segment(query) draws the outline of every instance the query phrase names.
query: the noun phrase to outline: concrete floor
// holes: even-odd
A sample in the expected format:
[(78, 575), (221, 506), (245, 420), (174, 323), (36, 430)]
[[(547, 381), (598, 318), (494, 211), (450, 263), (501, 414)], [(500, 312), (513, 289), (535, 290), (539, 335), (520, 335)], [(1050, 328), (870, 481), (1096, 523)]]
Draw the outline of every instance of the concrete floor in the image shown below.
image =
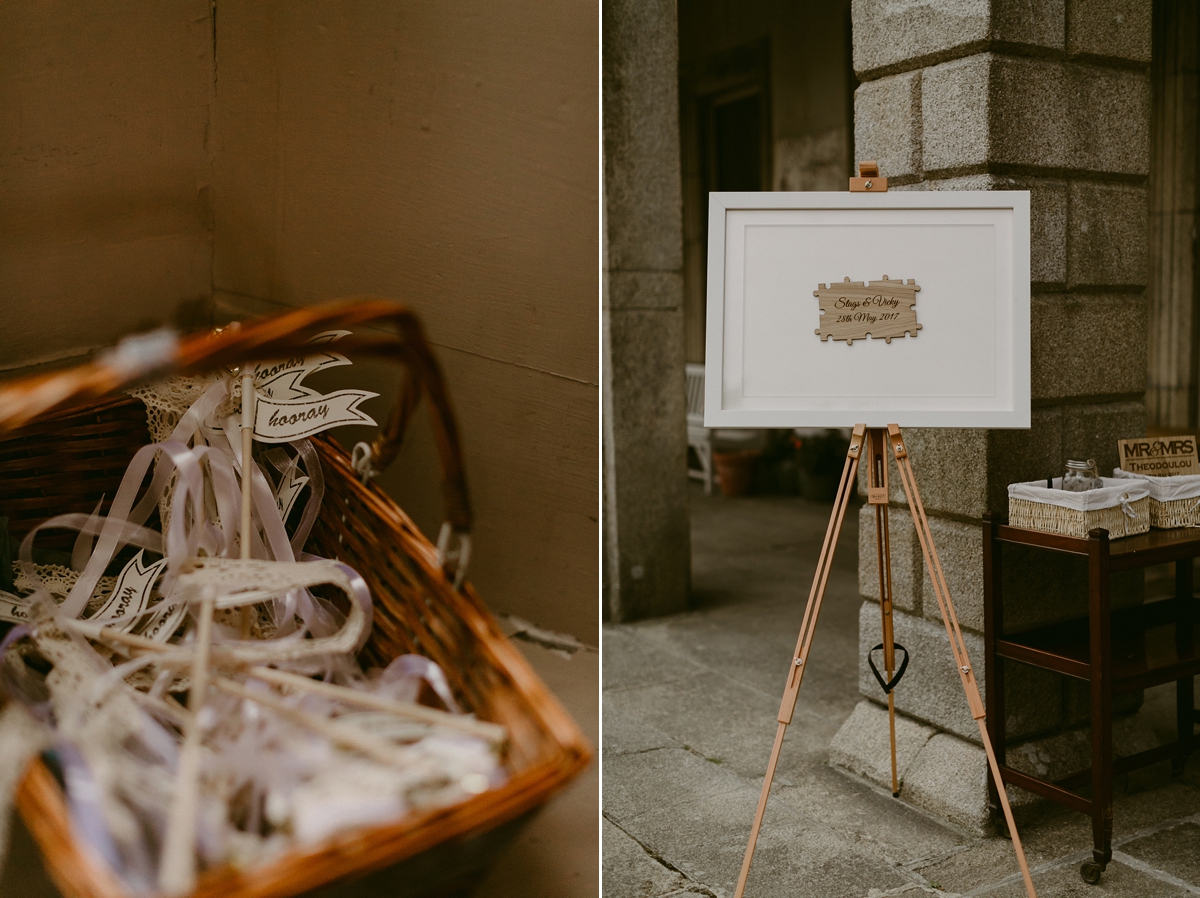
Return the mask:
[[(830, 508), (798, 499), (705, 497), (697, 487), (692, 494), (694, 611), (630, 625), (606, 625), (603, 636), (603, 886), (605, 898), (664, 898), (674, 896), (732, 897), (776, 728), (776, 715)], [(854, 898), (923, 893), (1002, 896), (1025, 895), (1010, 842), (998, 836), (983, 837), (955, 829), (877, 788), (828, 766), (828, 744), (858, 702), (856, 520), (852, 508), (846, 518), (807, 672), (784, 747), (747, 888), (747, 898), (823, 896)], [(1193, 755), (1183, 776), (1142, 792), (1118, 792), (1114, 810), (1114, 858), (1097, 887), (1084, 884), (1077, 869), (1091, 854), (1090, 820), (1052, 805), (1021, 832), (1041, 898), (1057, 896), (1179, 896), (1200, 894), (1200, 757)], [(1168, 727), (1174, 710), (1171, 686), (1147, 692), (1147, 707), (1161, 709)]]

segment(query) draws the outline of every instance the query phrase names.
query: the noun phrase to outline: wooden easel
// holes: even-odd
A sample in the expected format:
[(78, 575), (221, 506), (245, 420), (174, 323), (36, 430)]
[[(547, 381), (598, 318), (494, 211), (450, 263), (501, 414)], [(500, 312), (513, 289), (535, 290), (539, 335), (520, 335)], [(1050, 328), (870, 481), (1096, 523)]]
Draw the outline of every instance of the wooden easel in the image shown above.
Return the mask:
[[(856, 485), (860, 456), (866, 447), (868, 466), (868, 503), (875, 507), (877, 556), (879, 564), (882, 635), (882, 647), (886, 680), (879, 678), (888, 698), (892, 796), (899, 797), (896, 758), (894, 688), (899, 677), (894, 675), (896, 645), (893, 640), (890, 553), (888, 526), (888, 455), (895, 459), (912, 517), (970, 711), (976, 722), (994, 782), (1003, 783), (986, 726), (985, 709), (934, 543), (933, 538), (900, 429), (891, 423), (885, 429), (858, 424), (853, 430), (843, 472), (818, 562), (777, 719), (778, 727), (734, 897), (742, 898), (785, 734), (794, 711), (845, 512)], [(1005, 789), (998, 789), (998, 795), (1029, 898), (1037, 897)], [(887, 180), (878, 177), (878, 166), (873, 162), (860, 163), (860, 178), (851, 178), (850, 191), (887, 191)]]

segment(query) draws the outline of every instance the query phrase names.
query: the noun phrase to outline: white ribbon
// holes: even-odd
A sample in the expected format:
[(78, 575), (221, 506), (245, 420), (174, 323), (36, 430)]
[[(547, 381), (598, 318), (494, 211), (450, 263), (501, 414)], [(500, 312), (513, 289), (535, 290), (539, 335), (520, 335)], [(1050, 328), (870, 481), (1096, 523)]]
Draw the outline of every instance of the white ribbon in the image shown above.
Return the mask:
[(358, 475), (362, 483), (366, 484), (377, 476), (382, 472), (374, 465), (371, 447), (368, 443), (359, 441), (352, 449), (351, 463), (354, 470)]
[[(59, 618), (80, 618), (100, 579), (119, 550), (129, 545), (164, 555), (163, 600), (153, 608), (131, 607), (104, 617), (124, 629), (141, 623), (143, 633), (161, 641), (170, 637), (186, 612), (186, 605), (173, 595), (175, 580), (198, 553), (211, 557), (228, 557), (238, 552), (241, 493), (239, 485), (240, 455), (240, 425), (235, 416), (220, 421), (214, 415), (231, 393), (228, 379), (215, 381), (182, 417), (167, 440), (141, 448), (131, 460), (106, 515), (74, 513), (56, 516), (34, 527), (23, 539), (19, 554), (22, 571), (34, 586), (33, 595), (4, 599), (3, 615), (14, 619), (30, 615), (37, 596), (55, 605), (33, 565), (33, 543), (40, 530), (62, 528), (78, 530), (72, 564), (82, 572), (57, 610)], [(324, 489), (318, 456), (308, 440), (292, 442), (296, 457), (283, 465), (294, 472), (302, 462), (311, 492), (295, 536), (288, 537), (272, 485), (256, 464), (250, 466), (252, 511), (251, 548), (254, 557), (281, 562), (294, 562), (316, 519)], [(280, 637), (327, 636), (338, 630), (340, 616), (304, 588), (269, 597)], [(161, 535), (143, 525), (174, 482), (167, 531)], [(144, 493), (138, 498), (139, 489), (154, 462), (154, 472)], [(296, 617), (301, 619), (304, 630), (297, 630)]]
[(453, 588), (457, 590), (461, 588), (465, 578), (471, 554), (471, 538), (469, 534), (463, 533), (458, 533), (459, 546), (455, 549), (450, 549), (451, 538), (456, 532), (449, 521), (444, 521), (441, 527), (436, 546), (436, 558), (439, 569), (449, 561), (455, 562), (455, 570), (453, 582)]
[[(1119, 504), (1126, 518), (1131, 518), (1136, 522), (1139, 517), (1138, 513), (1133, 509), (1129, 501), (1129, 494), (1126, 493), (1119, 497)], [(1124, 535), (1129, 535), (1129, 520), (1123, 521)]]

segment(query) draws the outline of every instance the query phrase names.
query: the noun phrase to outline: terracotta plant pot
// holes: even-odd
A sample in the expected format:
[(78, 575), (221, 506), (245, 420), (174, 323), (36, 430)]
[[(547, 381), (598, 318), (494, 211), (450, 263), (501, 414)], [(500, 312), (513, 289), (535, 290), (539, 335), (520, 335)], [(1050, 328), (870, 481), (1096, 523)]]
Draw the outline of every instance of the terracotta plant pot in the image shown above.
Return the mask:
[(762, 453), (756, 449), (748, 449), (726, 452), (713, 452), (713, 459), (719, 479), (720, 489), (725, 497), (745, 496), (749, 490), (755, 463)]

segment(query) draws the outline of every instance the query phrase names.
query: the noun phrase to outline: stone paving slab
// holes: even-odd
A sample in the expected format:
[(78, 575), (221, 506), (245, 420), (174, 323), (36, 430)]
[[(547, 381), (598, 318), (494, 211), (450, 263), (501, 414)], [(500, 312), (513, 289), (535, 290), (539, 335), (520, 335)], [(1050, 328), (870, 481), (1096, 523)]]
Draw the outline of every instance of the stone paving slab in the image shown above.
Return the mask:
[(602, 846), (603, 856), (602, 869), (606, 890), (609, 894), (626, 896), (626, 898), (660, 898), (664, 896), (681, 894), (680, 889), (687, 885), (686, 879), (676, 871), (671, 870), (649, 854), (644, 847), (611, 822), (605, 820), (602, 824)]
[(842, 773), (826, 765), (811, 765), (790, 772), (791, 784), (774, 789), (771, 801), (787, 805), (797, 812), (825, 825), (859, 846), (893, 865), (909, 867), (931, 857), (939, 856), (969, 843), (972, 837), (960, 833), (929, 817), (913, 811), (911, 807), (891, 797), (890, 793), (848, 778)]
[[(768, 607), (764, 603), (761, 614), (749, 618), (735, 609), (714, 609), (665, 621), (633, 625), (637, 635), (666, 653), (700, 663), (744, 685), (772, 696), (777, 708), (786, 683), (803, 618), (808, 586), (803, 594)], [(843, 687), (847, 676), (854, 677), (857, 669), (857, 639), (845, 639), (858, 612), (859, 598), (836, 594), (829, 589), (817, 624), (809, 657), (809, 664), (799, 696), (798, 707), (821, 707), (830, 702), (848, 716), (858, 697)]]
[(730, 681), (716, 673), (706, 672), (687, 682), (646, 687), (628, 691), (620, 697), (622, 706), (643, 721), (654, 720), (655, 724), (685, 746), (718, 764), (728, 764), (742, 775), (751, 777), (765, 769), (775, 734), (778, 700)]
[[(1134, 793), (1118, 793), (1114, 800), (1114, 839), (1123, 839), (1171, 820), (1179, 820), (1200, 813), (1200, 788), (1181, 779), (1175, 779), (1159, 787)], [(1082, 814), (1071, 814), (1078, 819), (1087, 820)], [(1200, 760), (1200, 756), (1193, 754), (1193, 762)], [(1196, 883), (1200, 888), (1200, 879)]]
[[(930, 863), (916, 867), (916, 872), (930, 882), (949, 892), (964, 894), (993, 884), (1020, 872), (1011, 841), (1001, 838), (975, 839), (962, 850)], [(1090, 858), (1090, 827), (1083, 815), (1073, 814), (1040, 826), (1022, 828), (1020, 833), (1027, 860), (1032, 870), (1053, 863), (1064, 857), (1079, 854), (1081, 858), (1075, 864), (1075, 875), (1078, 880), (1078, 866), (1085, 857)]]
[[(1076, 859), (1048, 870), (1035, 872), (1033, 876), (1034, 884), (1040, 898), (1108, 898), (1115, 895), (1124, 898), (1182, 898), (1196, 893), (1146, 873), (1115, 862), (1109, 864), (1099, 885), (1090, 885), (1084, 882), (1079, 873), (1079, 865), (1083, 859)], [(989, 898), (1025, 898), (1026, 894), (1023, 883), (1019, 879), (1000, 886), (972, 891), (969, 897), (982, 896)]]
[(1122, 852), (1153, 867), (1188, 883), (1200, 883), (1200, 825), (1196, 822), (1189, 822), (1176, 827), (1155, 833), (1122, 845)]
[[(778, 728), (780, 696), (749, 688), (719, 672), (705, 672), (686, 682), (643, 687), (624, 691), (618, 700), (624, 716), (617, 721), (635, 719), (643, 725), (651, 725), (698, 753), (751, 778), (761, 777), (766, 767)], [(784, 782), (794, 765), (824, 761), (824, 747), (833, 737), (840, 723), (840, 714), (830, 714), (825, 706), (800, 701), (793, 714), (788, 734), (804, 733), (802, 737), (786, 738), (779, 765), (779, 780)], [(808, 756), (816, 745), (821, 746), (819, 759)]]
[[(761, 787), (687, 751), (663, 750), (612, 759), (606, 766), (604, 804), (606, 817), (672, 867), (718, 894), (733, 892)], [(772, 801), (768, 806), (750, 879), (755, 898), (801, 898), (811, 896), (866, 894), (867, 888), (884, 883), (893, 888), (911, 880), (885, 861), (860, 850), (853, 842), (796, 812), (786, 802)], [(622, 892), (605, 889), (608, 896), (622, 896)]]
[(647, 845), (655, 844), (641, 839), (638, 832), (638, 822), (642, 817), (666, 811), (672, 813), (688, 805), (703, 804), (720, 806), (727, 795), (751, 788), (748, 781), (724, 771), (714, 764), (684, 749), (664, 749), (631, 755), (611, 756), (606, 759), (602, 799), (604, 816)]
[[(712, 509), (700, 509), (697, 535), (706, 520), (718, 521), (722, 531), (736, 530), (729, 545), (709, 546), (703, 538), (694, 548), (693, 581), (696, 612), (637, 624), (639, 634), (685, 653), (778, 697), (782, 692), (809, 595), (830, 507), (784, 499), (764, 499), (746, 509), (730, 504), (730, 519), (714, 519)], [(857, 517), (852, 508), (847, 514), (814, 638), (810, 669), (801, 692), (801, 702), (813, 702), (846, 695), (841, 687), (846, 671), (855, 669), (857, 638), (853, 623), (861, 601), (857, 593)], [(714, 555), (732, 564), (709, 564), (703, 559)], [(746, 603), (753, 603), (761, 613), (745, 615)], [(766, 523), (753, 521), (752, 512), (767, 518)]]
[[(1157, 845), (1164, 844), (1154, 832), (1139, 835), (1190, 817), (1200, 811), (1200, 793), (1179, 782), (1172, 785), (1131, 795), (1117, 795), (1114, 804), (1114, 849), (1138, 857), (1131, 846), (1146, 846), (1135, 850), (1155, 851)], [(939, 884), (947, 890), (973, 894), (996, 883), (1003, 871), (1018, 872), (1010, 841), (993, 837), (973, 841), (966, 849), (913, 868), (925, 879)], [(1050, 866), (1063, 858), (1074, 857), (1072, 870), (1078, 880), (1078, 866), (1091, 856), (1092, 839), (1090, 817), (1056, 807), (1037, 821), (1023, 825), (1019, 831), (1030, 868)], [(1117, 894), (1139, 894), (1121, 891), (1120, 882), (1106, 887)], [(1190, 879), (1200, 893), (1200, 877), (1193, 874)], [(1155, 866), (1153, 853), (1144, 858)], [(1108, 882), (1107, 870), (1101, 883)], [(1162, 873), (1171, 871), (1163, 865)]]
[(626, 707), (624, 703), (606, 693), (603, 700), (604, 738), (602, 749), (605, 756), (636, 753), (667, 747), (681, 747), (679, 742), (656, 727), (643, 721), (632, 709)]
[(650, 651), (636, 629), (613, 626), (605, 626), (603, 633), (603, 650), (602, 681), (604, 691), (634, 688), (641, 686), (683, 681), (704, 669), (703, 665), (686, 657), (665, 656), (662, 652)]

